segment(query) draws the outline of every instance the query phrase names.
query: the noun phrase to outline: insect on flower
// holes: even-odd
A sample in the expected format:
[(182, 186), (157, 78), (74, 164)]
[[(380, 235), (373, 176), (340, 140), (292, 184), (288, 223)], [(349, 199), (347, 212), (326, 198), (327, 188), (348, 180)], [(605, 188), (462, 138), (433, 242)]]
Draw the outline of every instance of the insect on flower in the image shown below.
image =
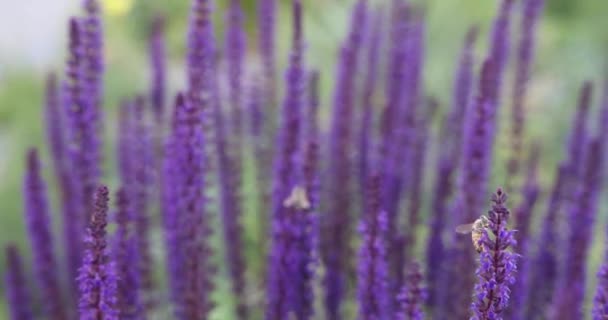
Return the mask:
[(283, 206), (290, 208), (294, 208), (300, 210), (305, 210), (310, 209), (311, 205), (305, 188), (300, 186), (295, 186), (292, 190), (290, 194), (283, 202)]
[(466, 224), (458, 225), (455, 230), (458, 233), (462, 234), (466, 234), (471, 233), (471, 237), (474, 247), (479, 254), (483, 249), (479, 241), (481, 238), (483, 230), (487, 228), (489, 224), (489, 222), (486, 216), (482, 216), (472, 223)]

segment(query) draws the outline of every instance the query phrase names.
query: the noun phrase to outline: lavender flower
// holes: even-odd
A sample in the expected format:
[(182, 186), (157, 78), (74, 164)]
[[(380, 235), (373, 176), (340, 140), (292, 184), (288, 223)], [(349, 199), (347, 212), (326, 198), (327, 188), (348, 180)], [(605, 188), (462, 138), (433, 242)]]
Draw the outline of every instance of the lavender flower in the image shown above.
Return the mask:
[(6, 291), (7, 299), (11, 320), (29, 320), (34, 319), (32, 314), (30, 296), (28, 292), (26, 282), (23, 271), (24, 271), (22, 260), (15, 246), (11, 244), (6, 247), (6, 254), (7, 268), (5, 276)]
[(292, 266), (286, 261), (286, 256), (293, 241), (291, 236), (293, 232), (289, 218), (294, 216), (293, 209), (282, 205), (297, 184), (295, 173), (297, 169), (296, 155), (299, 148), (302, 104), (303, 100), (302, 92), (305, 82), (305, 73), (303, 65), (302, 20), (302, 9), (300, 0), (293, 0), (293, 32), (292, 45), (289, 63), (286, 73), (286, 80), (287, 86), (281, 114), (281, 127), (278, 132), (276, 154), (274, 165), (272, 208), (272, 228), (271, 232), (272, 240), (269, 258), (266, 319), (270, 320), (286, 318), (290, 309), (288, 294), (290, 284), (289, 271)]
[(132, 207), (129, 197), (129, 193), (126, 189), (122, 188), (116, 194), (116, 203), (117, 209), (115, 218), (117, 225), (116, 233), (113, 238), (112, 247), (112, 257), (114, 261), (115, 272), (117, 280), (116, 297), (116, 307), (119, 319), (132, 320), (142, 319), (143, 309), (139, 294), (140, 284), (140, 276), (137, 269), (138, 265), (137, 248), (137, 244), (135, 238), (135, 230), (133, 222), (133, 216)]
[(600, 269), (597, 275), (597, 287), (593, 303), (592, 316), (593, 320), (603, 320), (608, 318), (608, 267), (604, 261), (600, 267)]
[(240, 153), (243, 127), (242, 122), (242, 79), (244, 60), (244, 56), (246, 49), (246, 37), (244, 30), (243, 12), (241, 6), (241, 0), (231, 0), (230, 2), (226, 20), (227, 30), (225, 47), (228, 66), (229, 87), (229, 99), (231, 110), (231, 121), (229, 127), (235, 138), (235, 148), (234, 152)]
[[(213, 105), (213, 112), (216, 135), (215, 140), (215, 149), (217, 153), (218, 161), (218, 179), (220, 186), (220, 203), (223, 232), (226, 250), (226, 259), (229, 271), (231, 281), (232, 291), (237, 301), (237, 314), (239, 319), (247, 319), (249, 312), (246, 305), (245, 298), (245, 265), (243, 251), (243, 242), (242, 237), (243, 229), (241, 223), (242, 210), (240, 204), (241, 168), (238, 162), (242, 159), (230, 153), (230, 146), (228, 139), (230, 133), (234, 133), (235, 128), (231, 128), (234, 130), (227, 130), (222, 111), (221, 102), (216, 93)], [(240, 149), (240, 145), (234, 148), (234, 151)]]
[(275, 52), (276, 6), (276, 0), (260, 0), (258, 3), (258, 10), (259, 40), (261, 63), (263, 68), (264, 84), (263, 89), (264, 95), (267, 100), (263, 104), (270, 107), (269, 114), (272, 114), (277, 101), (276, 78), (276, 56)]
[(395, 319), (400, 320), (421, 320), (425, 317), (422, 308), (425, 297), (425, 292), (422, 286), (423, 276), (418, 263), (412, 263), (407, 275), (405, 283), (400, 292), (397, 298), (399, 304)]
[(83, 263), (79, 271), (79, 275), (78, 279), (80, 291), (79, 307), (80, 319), (85, 320), (111, 320), (118, 319), (118, 313), (116, 309), (116, 276), (113, 269), (113, 263), (110, 259), (107, 247), (107, 230), (106, 232), (109, 195), (107, 187), (101, 186), (96, 191), (94, 203), (94, 210), (87, 231), (85, 239), (86, 248), (84, 254)]
[(353, 9), (349, 34), (340, 51), (340, 58), (337, 68), (337, 80), (334, 95), (333, 111), (329, 144), (329, 162), (328, 167), (331, 174), (328, 183), (328, 195), (329, 199), (327, 212), (324, 216), (328, 220), (323, 224), (327, 227), (323, 232), (322, 252), (327, 269), (324, 282), (325, 286), (325, 303), (328, 319), (340, 319), (340, 306), (345, 293), (345, 276), (348, 264), (348, 245), (350, 241), (351, 226), (350, 209), (350, 180), (352, 163), (350, 157), (351, 153), (352, 127), (354, 108), (354, 97), (355, 81), (362, 35), (362, 27), (366, 22), (367, 3), (363, 0), (359, 0)]
[(592, 88), (591, 83), (585, 83), (582, 87), (572, 129), (567, 146), (568, 154), (567, 158), (559, 165), (542, 224), (543, 226), (539, 241), (539, 251), (536, 255), (530, 272), (532, 281), (530, 285), (529, 296), (526, 317), (530, 317), (540, 314), (544, 314), (549, 303), (553, 297), (557, 283), (559, 271), (564, 261), (558, 251), (559, 246), (566, 241), (560, 237), (559, 220), (562, 214), (562, 210), (573, 200), (573, 196), (577, 191), (575, 186), (578, 178), (584, 153), (584, 146), (588, 136), (587, 119), (589, 111)]
[(516, 243), (513, 230), (508, 230), (507, 225), (510, 213), (505, 205), (507, 198), (506, 194), (499, 188), (492, 198), (493, 205), (487, 216), (488, 226), (483, 229), (481, 238), (477, 244), (482, 247), (479, 257), (479, 265), (476, 272), (478, 281), (475, 287), (474, 299), (471, 308), (473, 315), (470, 319), (477, 320), (494, 319), (498, 320), (503, 319), (501, 314), (508, 305), (510, 294), (510, 287), (515, 281), (515, 275), (517, 271), (516, 259), (518, 255), (508, 250)]
[(46, 192), (46, 186), (41, 175), (40, 163), (36, 149), (29, 149), (27, 156), (27, 170), (24, 180), (23, 188), (25, 213), (34, 260), (35, 273), (37, 274), (38, 285), (43, 297), (43, 308), (46, 315), (51, 319), (61, 320), (66, 318), (67, 314), (63, 304), (58, 276), (57, 263), (55, 258), (54, 243), (51, 232), (52, 228), (49, 211), (49, 207)]
[(511, 122), (512, 138), (511, 136), (512, 153), (508, 165), (508, 177), (515, 177), (519, 172), (519, 159), (522, 149), (522, 143), (525, 126), (525, 114), (524, 107), (532, 65), (534, 59), (536, 27), (544, 5), (544, 0), (525, 0), (524, 5), (520, 28), (521, 33), (517, 50), (516, 73), (513, 84), (513, 92), (511, 116)]
[(166, 77), (167, 67), (165, 41), (165, 20), (163, 16), (156, 16), (153, 21), (151, 28), (151, 32), (149, 36), (149, 55), (151, 70), (151, 80), (149, 96), (155, 116), (156, 122), (160, 123), (164, 117), (164, 113), (166, 96)]
[(386, 212), (381, 209), (381, 189), (379, 176), (374, 176), (369, 179), (368, 193), (369, 205), (369, 211), (364, 213), (359, 229), (362, 239), (362, 243), (359, 250), (358, 273), (358, 282), (357, 293), (359, 305), (359, 314), (358, 318), (362, 320), (383, 319), (387, 317), (389, 313), (390, 295), (388, 279), (389, 273), (388, 265), (387, 238), (388, 224)]
[[(540, 149), (538, 145), (533, 145), (528, 162), (528, 166), (526, 174), (526, 181), (523, 187), (522, 194), (523, 198), (521, 203), (516, 210), (516, 228), (517, 232), (516, 236), (518, 252), (524, 257), (531, 257), (530, 245), (532, 220), (532, 214), (539, 196), (540, 188), (538, 181), (538, 166)], [(520, 270), (516, 276), (516, 281), (513, 287), (513, 302), (507, 312), (507, 316), (511, 319), (525, 319), (526, 304), (529, 290), (530, 280), (531, 259), (521, 259), (518, 264), (518, 269)]]
[(367, 67), (362, 91), (361, 104), (358, 144), (358, 159), (359, 186), (363, 204), (362, 208), (364, 212), (368, 211), (365, 197), (367, 188), (367, 183), (372, 160), (369, 154), (372, 149), (373, 139), (374, 133), (372, 129), (374, 124), (373, 101), (373, 97), (377, 87), (378, 69), (380, 48), (382, 41), (382, 21), (383, 15), (379, 11), (374, 13), (371, 23), (371, 27), (367, 28), (368, 33), (366, 41), (368, 49), (366, 56)]
[(175, 188), (170, 197), (177, 203), (170, 205), (175, 206), (168, 212), (172, 235), (175, 246), (170, 247), (174, 252), (170, 251), (168, 259), (175, 259), (172, 271), (179, 273), (172, 275), (173, 285), (181, 291), (176, 297), (176, 318), (181, 319), (205, 319), (213, 306), (210, 300), (210, 294), (213, 287), (211, 280), (212, 269), (209, 262), (211, 249), (208, 245), (208, 238), (211, 232), (208, 222), (209, 217), (206, 211), (205, 183), (206, 173), (204, 169), (207, 161), (204, 152), (206, 142), (202, 126), (203, 118), (201, 108), (187, 100), (183, 94), (179, 94), (176, 99), (173, 131), (170, 140), (171, 147), (169, 155), (172, 159), (167, 163), (174, 167), (171, 172), (176, 175), (166, 182), (173, 183), (166, 188)]
[(449, 114), (446, 116), (440, 138), (443, 141), (441, 151), (437, 161), (437, 167), (433, 197), (431, 202), (432, 212), (430, 227), (432, 231), (429, 237), (426, 251), (427, 257), (427, 282), (429, 286), (428, 304), (438, 309), (445, 304), (436, 303), (436, 299), (444, 292), (438, 282), (445, 251), (445, 247), (442, 238), (448, 219), (447, 214), (449, 201), (454, 191), (454, 177), (458, 164), (462, 142), (463, 130), (463, 118), (467, 111), (467, 106), (470, 99), (473, 75), (473, 54), (472, 50), (477, 36), (477, 28), (473, 27), (467, 33), (461, 53), (454, 81), (452, 102)]
[(576, 192), (577, 201), (570, 209), (568, 217), (568, 236), (566, 245), (565, 266), (563, 276), (558, 283), (549, 315), (553, 319), (577, 319), (583, 317), (583, 302), (586, 289), (586, 259), (593, 233), (593, 223), (597, 214), (598, 201), (602, 183), (604, 150), (603, 137), (599, 137), (591, 140), (588, 145), (588, 150), (580, 183)]

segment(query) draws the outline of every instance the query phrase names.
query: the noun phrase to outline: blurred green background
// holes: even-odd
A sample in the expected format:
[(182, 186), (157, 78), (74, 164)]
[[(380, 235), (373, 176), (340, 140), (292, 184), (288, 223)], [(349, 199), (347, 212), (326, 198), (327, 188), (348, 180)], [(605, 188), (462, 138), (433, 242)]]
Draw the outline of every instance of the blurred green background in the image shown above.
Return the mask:
[[(41, 112), (45, 74), (51, 70), (61, 74), (64, 65), (67, 17), (79, 12), (78, 1), (59, 0), (47, 1), (25, 0), (4, 2), (0, 14), (0, 248), (13, 241), (24, 250), (30, 248), (25, 238), (21, 198), (21, 180), (25, 149), (31, 146), (39, 147), (43, 152), (46, 167), (50, 167), (46, 148), (45, 129)], [(605, 74), (608, 43), (608, 1), (592, 0), (549, 0), (539, 29), (537, 57), (527, 106), (529, 116), (528, 139), (540, 141), (542, 146), (541, 182), (545, 188), (551, 183), (555, 166), (563, 157), (563, 142), (568, 129), (581, 82), (586, 79), (600, 81)], [(167, 16), (170, 63), (169, 81), (173, 92), (182, 87), (185, 29), (188, 19), (189, 1), (143, 0), (104, 0), (105, 10), (106, 44), (105, 111), (109, 128), (113, 128), (116, 106), (122, 97), (145, 91), (148, 84), (148, 74), (146, 48), (147, 28), (152, 17), (159, 13)], [(414, 0), (425, 7), (428, 21), (425, 79), (427, 93), (437, 97), (443, 106), (449, 102), (453, 70), (464, 33), (471, 24), (481, 25), (483, 34), (478, 47), (478, 57), (483, 55), (489, 25), (496, 11), (498, 0)], [(307, 63), (321, 70), (324, 122), (328, 116), (336, 54), (347, 24), (351, 0), (303, 0), (305, 9), (305, 33), (307, 45)], [(279, 21), (279, 64), (284, 65), (290, 29), (287, 0), (279, 0), (281, 7)], [(243, 0), (247, 15), (248, 59), (257, 59), (256, 41), (255, 0)], [(495, 179), (498, 184), (504, 175), (504, 159), (508, 153), (506, 140), (503, 135), (498, 137)], [(113, 130), (107, 130), (106, 182), (114, 185)], [(223, 32), (224, 15), (222, 7), (226, 1), (217, 1), (214, 18), (219, 32)], [(595, 241), (592, 269), (599, 263), (602, 241)], [(0, 272), (4, 273), (4, 256), (0, 255)], [(47, 170), (46, 179), (53, 185), (52, 174)], [(508, 81), (504, 93), (509, 95), (511, 85)], [(0, 305), (0, 320), (3, 315), (4, 301)], [(603, 232), (596, 232), (597, 239), (603, 239)], [(597, 231), (603, 231), (603, 223), (598, 224)], [(607, 210), (605, 204), (601, 211), (602, 218)], [(509, 110), (506, 102), (502, 110)], [(378, 4), (389, 1), (371, 1)]]

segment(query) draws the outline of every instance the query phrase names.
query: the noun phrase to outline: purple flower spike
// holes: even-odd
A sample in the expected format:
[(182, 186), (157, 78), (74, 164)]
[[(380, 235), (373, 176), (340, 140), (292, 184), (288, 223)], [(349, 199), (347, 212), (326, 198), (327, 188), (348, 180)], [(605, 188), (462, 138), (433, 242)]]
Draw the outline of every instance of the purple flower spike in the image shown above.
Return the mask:
[(303, 89), (305, 85), (305, 71), (303, 65), (302, 5), (300, 0), (293, 0), (293, 29), (292, 44), (289, 63), (286, 73), (286, 91), (281, 114), (280, 127), (278, 132), (272, 191), (272, 225), (271, 234), (272, 240), (269, 258), (267, 300), (268, 305), (265, 316), (267, 320), (278, 320), (286, 318), (291, 309), (289, 292), (293, 274), (289, 273), (293, 265), (285, 260), (290, 247), (293, 243), (292, 234), (292, 220), (294, 212), (293, 208), (284, 205), (285, 200), (289, 198), (292, 191), (298, 184), (297, 177), (298, 164), (296, 161), (299, 148), (301, 124), (301, 116), (303, 104)]
[(24, 180), (23, 188), (25, 213), (32, 250), (34, 257), (34, 267), (38, 282), (38, 285), (43, 297), (43, 308), (45, 313), (50, 319), (61, 320), (67, 317), (66, 311), (64, 308), (60, 286), (58, 282), (59, 276), (54, 250), (54, 243), (51, 232), (52, 228), (48, 202), (46, 192), (46, 186), (41, 175), (41, 170), (38, 155), (36, 149), (30, 149), (27, 155), (27, 170)]
[(322, 252), (327, 269), (324, 281), (325, 289), (325, 306), (329, 320), (340, 319), (340, 306), (345, 295), (346, 275), (349, 264), (349, 247), (352, 224), (350, 216), (351, 212), (351, 195), (349, 182), (351, 174), (351, 149), (353, 137), (353, 119), (355, 108), (355, 81), (357, 72), (359, 53), (362, 42), (363, 27), (367, 16), (367, 4), (365, 0), (361, 0), (356, 3), (352, 13), (349, 34), (340, 51), (340, 58), (337, 68), (337, 77), (334, 96), (332, 120), (329, 141), (329, 162), (328, 167), (331, 174), (328, 181), (329, 199), (325, 223), (326, 228), (323, 232)]
[[(538, 181), (538, 168), (540, 152), (540, 147), (537, 145), (533, 145), (528, 162), (528, 166), (526, 174), (526, 180), (522, 192), (523, 197), (522, 202), (515, 211), (517, 235), (516, 236), (518, 252), (524, 257), (531, 257), (530, 243), (531, 237), (532, 215), (540, 193), (540, 187)], [(514, 320), (521, 319), (525, 319), (526, 306), (528, 295), (530, 288), (530, 273), (532, 258), (518, 260), (518, 269), (520, 270), (516, 276), (516, 281), (513, 287), (513, 302), (507, 312), (508, 318)]]
[(385, 319), (389, 314), (389, 306), (391, 302), (389, 291), (388, 278), (387, 232), (388, 228), (387, 213), (381, 209), (381, 189), (379, 176), (370, 177), (368, 187), (369, 211), (364, 213), (359, 230), (362, 237), (362, 243), (359, 250), (358, 273), (358, 282), (357, 293), (359, 305), (359, 314), (358, 319), (364, 320)]
[(116, 308), (119, 315), (119, 319), (132, 320), (137, 320), (142, 319), (142, 307), (138, 291), (141, 285), (137, 267), (137, 249), (135, 239), (135, 229), (132, 222), (133, 215), (128, 192), (124, 189), (120, 189), (116, 195), (116, 204), (117, 210), (115, 218), (117, 226), (116, 232), (113, 238), (112, 249), (112, 257), (115, 263), (115, 272), (117, 280), (116, 301)]
[(549, 311), (549, 318), (558, 320), (583, 319), (583, 304), (586, 291), (586, 259), (593, 236), (593, 226), (596, 218), (599, 196), (603, 180), (604, 137), (593, 138), (589, 143), (586, 157), (580, 182), (577, 187), (576, 196), (577, 201), (571, 205), (568, 217), (568, 235), (566, 245), (565, 263), (563, 277), (559, 279), (558, 285), (554, 293), (553, 303)]
[(442, 264), (444, 260), (445, 246), (442, 239), (445, 228), (451, 225), (447, 216), (449, 203), (454, 192), (455, 181), (454, 177), (459, 163), (463, 132), (463, 120), (470, 100), (473, 77), (473, 49), (477, 35), (477, 28), (473, 27), (467, 33), (455, 75), (451, 108), (444, 121), (443, 129), (440, 134), (440, 138), (443, 142), (440, 154), (437, 161), (437, 165), (433, 196), (431, 203), (432, 208), (431, 231), (427, 246), (427, 265), (429, 293), (428, 304), (435, 307), (435, 311), (442, 308), (444, 304), (437, 301), (444, 291), (438, 282)]
[(505, 205), (507, 198), (506, 194), (499, 188), (492, 198), (493, 205), (487, 216), (487, 226), (484, 226), (477, 244), (481, 249), (479, 256), (479, 265), (476, 272), (478, 281), (475, 288), (471, 309), (473, 313), (470, 320), (502, 320), (502, 313), (508, 305), (510, 294), (510, 286), (514, 283), (517, 270), (516, 260), (518, 255), (509, 250), (515, 245), (514, 231), (508, 230), (507, 225), (510, 213)]
[(275, 107), (277, 98), (276, 81), (276, 56), (275, 52), (276, 6), (276, 0), (260, 0), (258, 3), (258, 13), (259, 37), (260, 55), (263, 68), (264, 84), (264, 95), (266, 99), (263, 104), (269, 107), (269, 114), (271, 114)]
[(242, 92), (243, 90), (242, 79), (244, 64), (244, 57), (246, 49), (246, 36), (244, 30), (244, 21), (243, 12), (241, 6), (241, 0), (231, 0), (227, 15), (227, 29), (225, 49), (228, 62), (229, 94), (229, 99), (231, 110), (231, 121), (229, 127), (232, 134), (235, 138), (236, 145), (234, 150), (237, 154), (241, 152), (241, 145), (243, 125), (242, 124)]
[(30, 296), (27, 289), (26, 281), (24, 275), (24, 268), (21, 257), (18, 252), (16, 247), (11, 244), (6, 247), (6, 254), (7, 268), (5, 276), (6, 292), (6, 296), (8, 304), (8, 308), (10, 313), (10, 320), (30, 320), (34, 319), (32, 314)]
[(400, 292), (397, 298), (399, 304), (395, 319), (398, 320), (420, 320), (424, 319), (423, 307), (424, 301), (426, 295), (424, 290), (422, 287), (423, 276), (419, 264), (414, 262), (406, 275), (405, 283)]
[(362, 207), (365, 213), (368, 210), (365, 197), (369, 175), (372, 160), (369, 154), (372, 148), (374, 133), (372, 129), (374, 124), (373, 99), (377, 86), (378, 71), (380, 48), (382, 41), (382, 20), (384, 16), (380, 10), (374, 13), (371, 23), (371, 27), (367, 28), (368, 32), (366, 42), (368, 50), (366, 54), (367, 67), (361, 100), (361, 106), (358, 143), (359, 150), (358, 154), (359, 160), (358, 159), (359, 187), (363, 203)]
[[(213, 105), (213, 111), (215, 130), (215, 148), (218, 160), (218, 172), (219, 192), (222, 223), (226, 254), (226, 261), (229, 271), (232, 289), (237, 305), (237, 315), (239, 319), (247, 319), (249, 315), (245, 295), (245, 264), (243, 250), (244, 245), (242, 237), (243, 229), (241, 222), (241, 168), (239, 164), (240, 158), (231, 153), (230, 144), (228, 138), (233, 132), (227, 128), (222, 111), (221, 102), (215, 90)], [(235, 153), (240, 154), (240, 150), (234, 149)]]
[(151, 31), (149, 38), (149, 56), (152, 74), (151, 75), (150, 91), (149, 95), (156, 122), (161, 123), (164, 118), (166, 95), (167, 59), (166, 55), (165, 32), (165, 20), (163, 16), (156, 16), (152, 22)]
[(94, 210), (86, 232), (85, 241), (86, 248), (84, 254), (83, 263), (79, 271), (79, 275), (78, 279), (80, 291), (79, 310), (81, 320), (115, 320), (119, 319), (116, 308), (116, 276), (113, 268), (113, 264), (110, 260), (107, 244), (107, 230), (106, 232), (109, 195), (108, 187), (102, 186), (97, 189), (95, 194), (94, 205)]
[(523, 138), (525, 127), (525, 112), (524, 108), (525, 102), (531, 70), (534, 58), (536, 26), (544, 5), (544, 0), (525, 0), (524, 5), (520, 28), (521, 33), (517, 50), (516, 70), (516, 74), (514, 78), (511, 117), (511, 126), (512, 134), (511, 138), (512, 152), (508, 165), (508, 177), (515, 177), (519, 172), (519, 166), (520, 156), (523, 145)]
[(603, 320), (608, 318), (608, 266), (605, 261), (604, 261), (600, 267), (600, 269), (597, 275), (597, 288), (594, 299), (593, 303), (592, 316), (593, 320)]

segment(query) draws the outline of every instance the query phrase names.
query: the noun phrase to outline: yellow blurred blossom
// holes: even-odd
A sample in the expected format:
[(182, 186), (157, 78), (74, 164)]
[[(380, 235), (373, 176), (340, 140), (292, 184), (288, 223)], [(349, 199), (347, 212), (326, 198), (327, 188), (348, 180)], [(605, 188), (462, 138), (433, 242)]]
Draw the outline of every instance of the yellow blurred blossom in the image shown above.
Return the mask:
[(111, 16), (120, 16), (125, 14), (129, 12), (133, 5), (135, 1), (133, 0), (103, 0), (104, 9), (107, 14)]

